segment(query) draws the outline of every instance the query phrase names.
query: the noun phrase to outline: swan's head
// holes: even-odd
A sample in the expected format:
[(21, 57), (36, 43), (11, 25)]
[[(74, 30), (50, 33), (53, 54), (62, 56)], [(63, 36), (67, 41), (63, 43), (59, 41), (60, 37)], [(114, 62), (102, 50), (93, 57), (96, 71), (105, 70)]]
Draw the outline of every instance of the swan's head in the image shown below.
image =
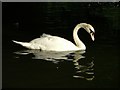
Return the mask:
[(93, 41), (95, 40), (94, 33), (95, 35), (95, 31), (93, 27), (89, 24), (88, 25), (88, 32), (90, 35)]
[(84, 29), (90, 34), (92, 40), (94, 41), (95, 40), (94, 36), (95, 32), (94, 27), (93, 29), (92, 25), (85, 23), (83, 23), (81, 24)]

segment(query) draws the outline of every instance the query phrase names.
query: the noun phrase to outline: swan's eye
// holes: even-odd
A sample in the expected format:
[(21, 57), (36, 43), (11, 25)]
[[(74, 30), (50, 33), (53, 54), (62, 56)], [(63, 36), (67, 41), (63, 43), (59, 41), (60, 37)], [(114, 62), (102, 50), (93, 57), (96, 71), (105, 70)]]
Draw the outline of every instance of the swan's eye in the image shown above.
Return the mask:
[(91, 29), (90, 31), (90, 34), (93, 35), (94, 35), (94, 33)]
[(90, 29), (90, 34), (93, 33), (93, 34), (95, 33), (91, 30)]
[(94, 33), (94, 32), (91, 33), (93, 37)]

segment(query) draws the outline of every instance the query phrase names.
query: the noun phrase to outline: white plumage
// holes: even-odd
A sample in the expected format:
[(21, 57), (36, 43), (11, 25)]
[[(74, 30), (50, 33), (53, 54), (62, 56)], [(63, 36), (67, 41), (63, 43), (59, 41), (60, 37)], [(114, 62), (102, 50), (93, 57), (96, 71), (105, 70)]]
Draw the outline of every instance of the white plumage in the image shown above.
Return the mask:
[[(85, 50), (86, 48), (84, 44), (82, 42), (78, 37), (77, 33), (80, 28), (84, 28), (91, 36), (92, 40), (94, 40), (94, 35), (93, 37), (94, 29), (90, 24), (83, 23), (79, 23), (81, 24), (78, 24), (75, 28), (73, 32), (73, 36), (74, 40), (77, 45), (75, 45), (70, 41), (60, 37), (56, 36), (48, 35), (49, 34), (44, 34), (39, 38), (37, 38), (33, 40), (28, 43), (29, 42), (19, 42), (14, 40), (12, 41), (23, 46), (29, 49), (37, 49), (49, 51), (65, 51), (80, 50)], [(92, 30), (92, 35), (91, 33)]]

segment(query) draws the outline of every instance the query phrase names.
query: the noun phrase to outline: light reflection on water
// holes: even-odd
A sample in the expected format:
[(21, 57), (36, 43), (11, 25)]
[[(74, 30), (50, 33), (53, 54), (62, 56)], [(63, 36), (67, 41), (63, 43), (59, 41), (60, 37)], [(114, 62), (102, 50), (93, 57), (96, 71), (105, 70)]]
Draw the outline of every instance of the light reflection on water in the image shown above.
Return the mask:
[[(44, 60), (49, 61), (55, 64), (59, 64), (61, 62), (68, 61), (73, 62), (74, 67), (75, 71), (73, 77), (74, 78), (80, 79), (93, 80), (94, 78), (94, 58), (92, 57), (86, 58), (87, 56), (85, 55), (86, 51), (68, 51), (60, 52), (48, 51), (32, 50), (23, 50), (15, 52), (14, 51), (15, 57), (13, 58), (21, 58), (21, 56), (26, 56), (30, 54), (32, 54), (32, 57), (31, 58), (35, 60), (42, 60), (40, 59)], [(58, 66), (57, 68), (59, 68)]]

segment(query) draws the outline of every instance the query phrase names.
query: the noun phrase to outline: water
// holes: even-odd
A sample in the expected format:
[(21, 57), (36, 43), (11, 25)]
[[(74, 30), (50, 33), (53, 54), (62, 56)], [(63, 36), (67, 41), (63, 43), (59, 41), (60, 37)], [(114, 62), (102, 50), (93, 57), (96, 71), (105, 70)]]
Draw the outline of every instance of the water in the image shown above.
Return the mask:
[[(9, 4), (3, 3), (3, 32), (2, 59), (3, 57), (2, 64), (3, 70), (2, 74), (3, 78), (2, 85), (3, 83), (3, 88), (118, 88), (119, 76), (119, 59), (118, 50), (119, 52), (118, 46), (119, 26), (118, 22), (119, 12), (119, 5), (115, 3), (95, 3), (91, 4), (87, 3), (85, 4), (73, 3), (76, 5), (65, 3), (46, 3), (40, 4), (42, 3), (28, 4), (12, 4), (14, 3)], [(95, 42), (92, 42), (88, 34), (83, 30), (79, 31), (79, 36), (83, 41), (87, 47), (86, 51), (62, 52), (50, 52), (35, 50), (29, 50), (13, 43), (12, 40), (25, 41), (29, 41), (40, 36), (42, 33), (46, 33), (63, 37), (73, 42), (72, 35), (72, 31), (76, 24), (81, 22), (88, 22), (92, 24), (96, 31), (95, 36)], [(8, 12), (12, 10), (12, 14)], [(79, 13), (78, 8), (80, 11)]]
[(26, 88), (39, 88), (44, 87), (42, 88), (47, 88), (54, 87), (52, 88), (58, 87), (63, 88), (61, 87), (68, 88), (73, 88), (80, 87), (78, 88), (97, 87), (118, 87), (118, 81), (119, 75), (118, 70), (119, 62), (118, 53), (117, 53), (115, 48), (106, 46), (100, 46), (86, 52), (85, 51), (67, 52), (60, 52), (62, 53), (54, 52), (47, 52), (36, 50), (25, 50), (13, 52), (12, 51), (8, 52), (7, 51), (7, 50), (3, 52), (3, 87), (16, 88), (21, 88), (19, 87)]

